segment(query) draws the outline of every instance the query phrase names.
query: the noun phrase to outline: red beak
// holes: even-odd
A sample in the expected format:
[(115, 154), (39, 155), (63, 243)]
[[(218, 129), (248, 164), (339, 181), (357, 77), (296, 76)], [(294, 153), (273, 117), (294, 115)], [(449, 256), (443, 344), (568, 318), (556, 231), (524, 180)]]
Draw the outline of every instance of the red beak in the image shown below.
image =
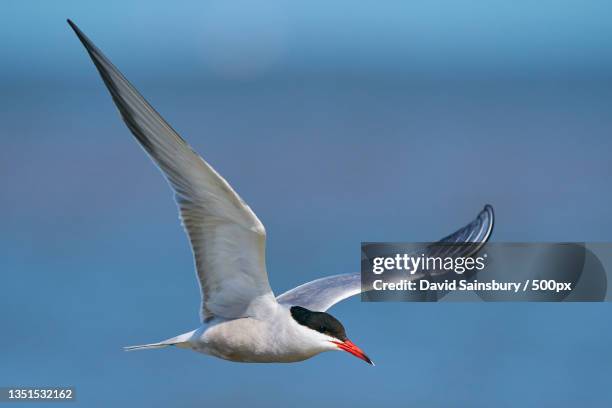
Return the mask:
[(373, 361), (358, 347), (353, 343), (347, 339), (343, 342), (337, 341), (332, 341), (332, 343), (336, 344), (338, 348), (347, 352), (368, 363), (369, 364), (374, 365)]

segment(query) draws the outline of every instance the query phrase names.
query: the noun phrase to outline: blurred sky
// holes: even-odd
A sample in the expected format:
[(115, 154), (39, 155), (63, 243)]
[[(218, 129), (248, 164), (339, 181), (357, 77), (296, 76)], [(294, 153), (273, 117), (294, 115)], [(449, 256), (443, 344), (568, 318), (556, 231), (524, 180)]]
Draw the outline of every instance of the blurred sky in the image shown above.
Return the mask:
[(496, 207), (495, 241), (611, 241), (612, 24), (612, 3), (604, 1), (461, 1), (258, 2), (252, 1), (118, 2), (4, 1), (0, 27), (0, 212), (3, 221), (0, 236), (0, 385), (74, 385), (82, 407), (292, 406), (538, 407), (611, 406), (610, 304), (373, 304), (351, 299), (330, 310), (346, 325), (349, 336), (378, 363), (373, 368), (343, 353), (328, 353), (297, 365), (240, 365), (174, 349), (125, 354), (120, 346), (163, 339), (197, 327), (199, 297), (190, 254), (168, 187), (124, 127), (95, 69), (64, 20), (71, 17), (182, 135), (233, 185), (265, 224), (268, 232), (268, 269), (273, 288), (279, 292), (323, 275), (358, 271), (360, 241), (425, 241), (440, 238), (471, 220), (486, 202)]

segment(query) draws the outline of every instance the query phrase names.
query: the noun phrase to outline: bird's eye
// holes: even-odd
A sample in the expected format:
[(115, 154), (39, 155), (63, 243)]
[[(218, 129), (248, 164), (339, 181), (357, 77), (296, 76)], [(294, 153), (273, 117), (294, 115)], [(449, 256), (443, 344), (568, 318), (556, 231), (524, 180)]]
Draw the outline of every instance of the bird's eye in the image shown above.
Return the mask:
[(323, 333), (327, 330), (326, 329), (324, 326), (320, 326), (319, 329), (320, 332)]

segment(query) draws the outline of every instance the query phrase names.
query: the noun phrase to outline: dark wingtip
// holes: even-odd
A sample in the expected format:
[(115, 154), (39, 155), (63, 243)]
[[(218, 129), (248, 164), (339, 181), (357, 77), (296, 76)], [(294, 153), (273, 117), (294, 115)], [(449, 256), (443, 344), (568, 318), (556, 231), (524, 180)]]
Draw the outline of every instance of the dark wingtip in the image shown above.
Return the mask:
[(67, 18), (67, 22), (73, 30), (81, 42), (85, 47), (88, 51), (95, 48), (90, 42), (90, 41), (85, 35), (73, 21)]
[(489, 213), (490, 217), (492, 222), (494, 222), (495, 213), (492, 205), (488, 204), (486, 204), (483, 211), (485, 211)]
[(78, 32), (79, 30), (77, 26), (72, 20), (68, 18), (66, 21), (75, 32)]
[(488, 240), (492, 233), (495, 225), (495, 213), (492, 205), (488, 204), (486, 204), (483, 211), (486, 211), (489, 215), (491, 225), (490, 228), (489, 235), (488, 235), (486, 240), (488, 241)]

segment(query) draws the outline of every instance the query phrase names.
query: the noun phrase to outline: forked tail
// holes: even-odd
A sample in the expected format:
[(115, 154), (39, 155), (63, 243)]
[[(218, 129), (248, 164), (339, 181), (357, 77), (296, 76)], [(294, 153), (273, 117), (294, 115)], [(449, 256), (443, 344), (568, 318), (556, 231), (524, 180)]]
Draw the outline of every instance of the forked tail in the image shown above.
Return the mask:
[(152, 349), (163, 348), (171, 345), (173, 344), (167, 344), (164, 342), (160, 342), (158, 343), (154, 343), (141, 345), (127, 346), (123, 347), (124, 352), (125, 351), (132, 351), (139, 350)]
[(123, 351), (131, 351), (153, 349), (163, 348), (169, 346), (176, 346), (182, 348), (190, 348), (191, 346), (189, 341), (193, 335), (196, 330), (159, 342), (140, 345), (129, 346), (123, 347)]

